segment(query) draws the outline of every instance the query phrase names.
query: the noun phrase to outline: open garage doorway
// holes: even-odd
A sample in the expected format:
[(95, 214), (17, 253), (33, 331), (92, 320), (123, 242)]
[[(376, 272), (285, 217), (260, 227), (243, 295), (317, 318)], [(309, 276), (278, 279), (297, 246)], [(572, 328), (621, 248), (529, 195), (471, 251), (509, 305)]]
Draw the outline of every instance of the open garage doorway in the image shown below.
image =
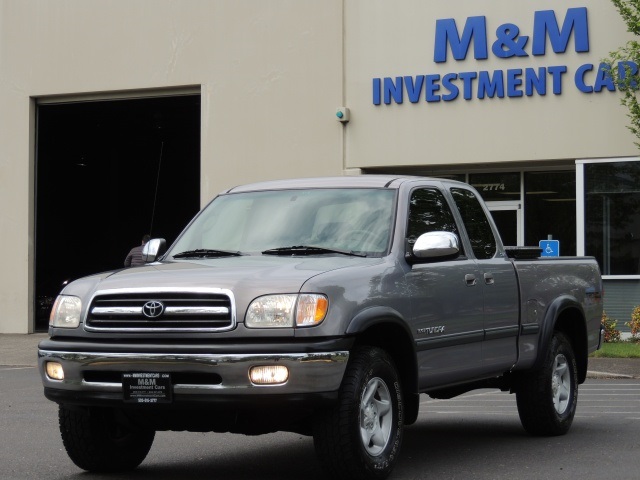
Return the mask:
[(170, 245), (200, 206), (200, 95), (178, 95), (178, 96), (83, 102), (43, 104), (37, 106), (36, 144), (35, 293), (36, 330), (46, 330), (51, 303), (65, 282), (93, 273), (121, 268), (130, 248), (139, 245), (144, 234), (165, 238)]

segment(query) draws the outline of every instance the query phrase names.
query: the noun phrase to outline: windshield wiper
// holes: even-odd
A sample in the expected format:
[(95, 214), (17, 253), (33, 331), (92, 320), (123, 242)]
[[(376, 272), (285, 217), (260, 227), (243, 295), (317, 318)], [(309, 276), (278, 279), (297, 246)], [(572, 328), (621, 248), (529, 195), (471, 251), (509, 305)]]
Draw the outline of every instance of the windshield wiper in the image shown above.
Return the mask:
[(335, 253), (345, 255), (362, 257), (366, 257), (368, 255), (361, 253), (357, 253), (353, 251), (344, 250), (313, 246), (306, 246), (300, 245), (298, 246), (284, 247), (269, 249), (261, 252), (262, 254), (271, 255), (307, 255), (328, 254)]
[(233, 256), (241, 256), (242, 254), (238, 251), (219, 250), (213, 249), (197, 249), (193, 250), (190, 250), (179, 253), (172, 256), (174, 258), (211, 258)]

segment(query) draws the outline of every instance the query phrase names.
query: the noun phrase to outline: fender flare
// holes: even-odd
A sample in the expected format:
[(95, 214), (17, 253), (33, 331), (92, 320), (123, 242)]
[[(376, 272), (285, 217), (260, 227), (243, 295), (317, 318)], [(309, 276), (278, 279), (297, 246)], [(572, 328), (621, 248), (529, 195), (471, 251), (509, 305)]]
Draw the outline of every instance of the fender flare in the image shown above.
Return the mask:
[(408, 323), (398, 311), (392, 308), (384, 306), (371, 306), (360, 311), (353, 317), (346, 330), (347, 335), (357, 336), (369, 329), (384, 324), (398, 327), (399, 335), (405, 336), (409, 345), (408, 349), (404, 346), (405, 342), (400, 343), (390, 342), (391, 338), (380, 338), (381, 343), (387, 343), (387, 347), (394, 360), (409, 362), (403, 367), (401, 363), (399, 373), (404, 384), (406, 408), (405, 424), (409, 425), (415, 422), (419, 411), (419, 398), (418, 387), (419, 383), (416, 345)]
[(392, 323), (398, 325), (404, 330), (411, 342), (415, 352), (415, 343), (413, 340), (413, 336), (404, 317), (396, 310), (390, 307), (382, 306), (371, 306), (359, 311), (351, 320), (345, 332), (348, 335), (354, 335), (364, 331), (372, 326), (383, 323)]
[(569, 309), (579, 310), (582, 321), (580, 328), (586, 329), (586, 318), (583, 306), (580, 303), (575, 297), (568, 295), (563, 295), (556, 298), (549, 306), (546, 312), (544, 320), (542, 324), (538, 342), (538, 353), (532, 369), (537, 369), (542, 367), (548, 349), (559, 318), (563, 312)]

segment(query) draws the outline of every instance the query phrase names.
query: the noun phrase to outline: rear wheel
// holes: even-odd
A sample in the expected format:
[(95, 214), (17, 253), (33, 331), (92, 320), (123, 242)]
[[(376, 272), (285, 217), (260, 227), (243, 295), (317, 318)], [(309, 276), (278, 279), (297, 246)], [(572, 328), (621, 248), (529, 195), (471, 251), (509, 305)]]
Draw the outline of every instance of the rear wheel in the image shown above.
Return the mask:
[(394, 467), (398, 457), (402, 439), (404, 415), (402, 393), (397, 372), (390, 357), (381, 349), (374, 347), (363, 347), (353, 352), (340, 391), (339, 405), (319, 418), (314, 428), (314, 442), (320, 462), (333, 478), (348, 479), (385, 479)]
[(578, 391), (577, 368), (575, 357), (571, 344), (563, 334), (558, 332), (553, 337), (542, 369), (527, 373), (523, 376), (516, 395), (518, 410), (522, 425), (529, 434), (543, 436), (552, 436), (565, 434), (571, 426), (575, 413), (577, 403)]
[(144, 460), (150, 449), (156, 433), (152, 430), (136, 429), (117, 422), (111, 410), (95, 408), (75, 408), (60, 406), (59, 408), (59, 426), (64, 446), (71, 460), (79, 467), (87, 471), (102, 472), (114, 472), (131, 470), (135, 468)]

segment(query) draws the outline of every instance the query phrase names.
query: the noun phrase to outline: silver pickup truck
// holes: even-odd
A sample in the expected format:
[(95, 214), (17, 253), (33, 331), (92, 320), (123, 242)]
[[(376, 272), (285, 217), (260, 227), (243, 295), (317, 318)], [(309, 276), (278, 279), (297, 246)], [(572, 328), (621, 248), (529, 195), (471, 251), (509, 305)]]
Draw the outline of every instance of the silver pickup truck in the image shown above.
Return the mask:
[(360, 176), (288, 180), (240, 186), (221, 193), (195, 217), (167, 252), (163, 239), (152, 239), (144, 249), (147, 265), (89, 276), (68, 284), (57, 298), (50, 319), (49, 338), (39, 343), (39, 365), (46, 397), (59, 404), (60, 432), (69, 457), (81, 468), (92, 472), (135, 469), (149, 452), (157, 430), (182, 430), (262, 434), (281, 430), (313, 435), (319, 461), (333, 478), (380, 479), (387, 477), (398, 460), (405, 425), (417, 421), (420, 393), (444, 400), (477, 388), (495, 388), (515, 393), (522, 426), (532, 435), (562, 435), (570, 429), (576, 407), (579, 385), (585, 381), (589, 353), (601, 346), (602, 286), (598, 265), (593, 258), (540, 258), (539, 248), (504, 247), (490, 215), (478, 192), (465, 183), (418, 177)]

